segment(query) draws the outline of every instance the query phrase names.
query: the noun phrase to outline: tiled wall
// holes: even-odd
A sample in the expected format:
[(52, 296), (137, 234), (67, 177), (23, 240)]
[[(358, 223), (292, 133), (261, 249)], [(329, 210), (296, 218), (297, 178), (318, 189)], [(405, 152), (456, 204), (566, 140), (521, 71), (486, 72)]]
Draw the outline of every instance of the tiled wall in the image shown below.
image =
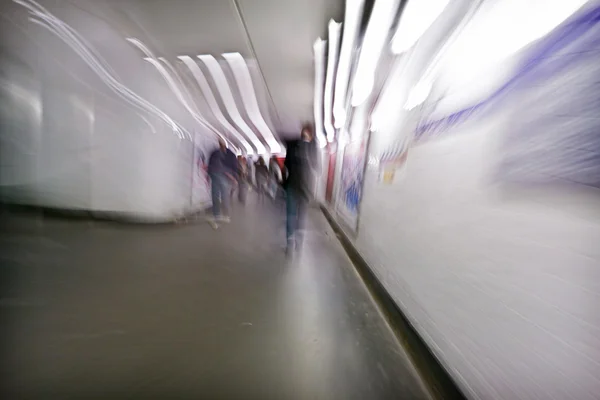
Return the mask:
[(600, 319), (596, 306), (600, 295), (600, 193), (586, 189), (549, 193), (545, 191), (529, 193), (489, 183), (490, 161), (494, 159), (494, 122), (487, 125), (479, 124), (448, 142), (441, 142), (413, 149), (409, 154), (405, 178), (388, 185), (377, 181), (377, 174), (372, 170), (368, 175), (364, 194), (358, 246), (389, 291), (414, 321), (447, 365), (469, 390), (473, 398), (572, 399), (595, 399), (600, 389), (600, 342), (598, 338)]
[[(357, 246), (390, 293), (411, 319), (421, 334), (470, 397), (478, 399), (599, 399), (600, 392), (600, 190), (592, 185), (581, 185), (582, 180), (593, 183), (600, 166), (598, 152), (600, 120), (590, 112), (599, 91), (594, 87), (600, 72), (597, 48), (593, 48), (568, 68), (550, 73), (544, 67), (542, 78), (521, 84), (480, 115), (446, 126), (440, 135), (410, 149), (405, 169), (389, 184), (379, 181), (377, 168), (370, 167), (366, 176)], [(543, 62), (554, 66), (572, 57), (577, 47), (570, 47)], [(511, 179), (517, 176), (552, 175), (552, 168), (561, 170), (556, 179)], [(507, 157), (520, 162), (519, 166), (512, 165), (509, 175), (501, 173)], [(599, 33), (597, 29), (581, 38), (589, 40)], [(572, 149), (585, 150), (589, 157), (574, 154)]]

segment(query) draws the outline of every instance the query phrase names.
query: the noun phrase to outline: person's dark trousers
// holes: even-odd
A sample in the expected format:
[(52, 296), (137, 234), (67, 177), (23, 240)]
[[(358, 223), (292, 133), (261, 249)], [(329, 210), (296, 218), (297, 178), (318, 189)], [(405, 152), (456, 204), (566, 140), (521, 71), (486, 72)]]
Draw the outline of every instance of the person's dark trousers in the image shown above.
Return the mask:
[(308, 202), (305, 196), (300, 191), (291, 188), (287, 188), (286, 193), (286, 234), (288, 251), (300, 246), (302, 242), (301, 238), (299, 236), (298, 231), (303, 228), (305, 219)]
[(240, 179), (238, 189), (238, 200), (243, 204), (245, 204), (246, 200), (247, 190), (248, 189), (247, 184), (244, 179)]
[(227, 178), (224, 174), (220, 174), (210, 174), (211, 182), (212, 206), (213, 216), (217, 218), (221, 217), (222, 207), (224, 210), (224, 212), (228, 212), (228, 201), (230, 197), (230, 193), (228, 191)]

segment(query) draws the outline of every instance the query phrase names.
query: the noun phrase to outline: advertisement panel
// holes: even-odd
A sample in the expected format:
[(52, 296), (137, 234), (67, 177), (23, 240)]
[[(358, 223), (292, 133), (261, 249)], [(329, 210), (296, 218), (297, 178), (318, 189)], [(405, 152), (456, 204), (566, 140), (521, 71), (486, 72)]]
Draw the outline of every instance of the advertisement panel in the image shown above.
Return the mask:
[(356, 232), (358, 226), (358, 222), (360, 211), (360, 204), (361, 203), (366, 160), (368, 136), (346, 144), (343, 152), (341, 172), (337, 206), (337, 212), (352, 231)]

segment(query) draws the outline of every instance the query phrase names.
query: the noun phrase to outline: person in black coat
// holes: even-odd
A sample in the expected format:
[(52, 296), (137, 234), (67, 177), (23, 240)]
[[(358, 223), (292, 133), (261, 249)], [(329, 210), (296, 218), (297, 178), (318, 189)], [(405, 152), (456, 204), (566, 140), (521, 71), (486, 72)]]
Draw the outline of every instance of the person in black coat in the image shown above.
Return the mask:
[(286, 232), (287, 244), (286, 253), (290, 254), (294, 250), (300, 247), (302, 241), (299, 232), (303, 227), (308, 205), (313, 193), (317, 164), (317, 154), (312, 127), (306, 124), (301, 131), (301, 138), (298, 140), (291, 140), (286, 143), (286, 156), (283, 173), (284, 177), (284, 187), (286, 194)]

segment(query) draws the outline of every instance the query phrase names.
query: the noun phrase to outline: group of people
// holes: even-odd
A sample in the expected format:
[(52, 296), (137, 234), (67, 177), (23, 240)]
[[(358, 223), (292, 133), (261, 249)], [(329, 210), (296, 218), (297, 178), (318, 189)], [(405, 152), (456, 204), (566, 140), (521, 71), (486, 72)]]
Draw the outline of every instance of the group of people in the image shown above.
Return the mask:
[(254, 167), (255, 172), (254, 177), (255, 175), (256, 188), (260, 203), (264, 202), (265, 197), (269, 196), (274, 199), (278, 196), (278, 188), (282, 181), (281, 170), (276, 156), (272, 156), (268, 167), (263, 157), (260, 157)]
[(215, 229), (219, 228), (219, 223), (230, 223), (230, 206), (237, 189), (239, 202), (245, 203), (249, 187), (254, 184), (260, 204), (264, 202), (267, 196), (276, 199), (280, 193), (279, 187), (283, 189), (286, 201), (286, 235), (287, 243), (286, 250), (288, 254), (298, 248), (301, 243), (301, 233), (308, 203), (311, 197), (316, 167), (316, 150), (313, 139), (313, 131), (309, 125), (305, 125), (301, 132), (301, 138), (292, 140), (286, 142), (286, 155), (283, 168), (280, 168), (277, 158), (273, 156), (269, 161), (268, 167), (262, 155), (254, 165), (254, 182), (252, 179), (251, 162), (242, 156), (236, 156), (232, 151), (228, 149), (224, 140), (219, 140), (219, 147), (210, 156), (208, 162), (208, 172), (211, 182), (212, 206), (212, 218), (208, 220)]

